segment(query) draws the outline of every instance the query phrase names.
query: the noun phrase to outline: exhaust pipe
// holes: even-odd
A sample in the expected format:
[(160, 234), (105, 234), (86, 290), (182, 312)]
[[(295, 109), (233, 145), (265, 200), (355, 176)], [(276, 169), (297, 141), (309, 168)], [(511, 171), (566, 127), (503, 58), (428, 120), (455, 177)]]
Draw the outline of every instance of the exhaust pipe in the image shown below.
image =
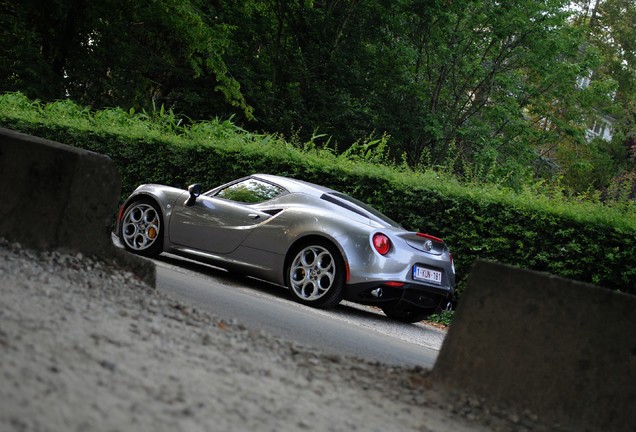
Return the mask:
[(371, 292), (371, 295), (377, 298), (383, 297), (382, 296), (383, 293), (382, 288), (377, 288), (373, 290)]

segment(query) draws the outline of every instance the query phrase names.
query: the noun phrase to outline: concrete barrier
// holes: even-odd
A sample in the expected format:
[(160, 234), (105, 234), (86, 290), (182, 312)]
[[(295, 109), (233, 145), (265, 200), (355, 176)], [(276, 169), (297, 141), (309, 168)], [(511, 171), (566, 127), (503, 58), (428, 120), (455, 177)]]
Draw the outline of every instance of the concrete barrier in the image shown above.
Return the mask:
[(120, 175), (112, 161), (106, 156), (6, 129), (0, 128), (0, 236), (34, 248), (76, 251), (111, 260), (132, 270), (144, 280), (154, 286), (155, 280), (155, 269), (153, 263), (137, 258), (113, 246), (110, 233), (121, 189)]
[(636, 297), (549, 275), (492, 263), (478, 261), (475, 265), (432, 373), (434, 382), (450, 389), (460, 390), (496, 403), (523, 410), (529, 410), (545, 421), (559, 424), (572, 431), (636, 431)]

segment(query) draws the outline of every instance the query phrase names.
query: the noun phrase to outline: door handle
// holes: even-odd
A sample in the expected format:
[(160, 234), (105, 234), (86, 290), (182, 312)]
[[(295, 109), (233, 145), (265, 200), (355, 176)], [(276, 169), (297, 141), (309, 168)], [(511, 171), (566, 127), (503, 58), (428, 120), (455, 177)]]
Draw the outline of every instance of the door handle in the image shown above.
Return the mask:
[(249, 216), (248, 217), (252, 219), (256, 219), (260, 218), (260, 215), (259, 214), (251, 213), (247, 215)]

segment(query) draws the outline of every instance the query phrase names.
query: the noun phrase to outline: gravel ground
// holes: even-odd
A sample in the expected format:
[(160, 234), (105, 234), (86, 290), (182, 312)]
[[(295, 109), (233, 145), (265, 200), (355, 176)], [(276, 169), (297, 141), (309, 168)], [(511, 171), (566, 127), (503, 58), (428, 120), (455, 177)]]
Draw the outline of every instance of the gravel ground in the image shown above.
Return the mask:
[(543, 431), (536, 417), (528, 413), (513, 413), (490, 407), (482, 400), (444, 395), (432, 386), (428, 369), (395, 367), (321, 353), (241, 326), (239, 318), (228, 322), (187, 306), (146, 286), (132, 274), (78, 254), (33, 251), (0, 239), (0, 430), (5, 431), (317, 431), (506, 431)]

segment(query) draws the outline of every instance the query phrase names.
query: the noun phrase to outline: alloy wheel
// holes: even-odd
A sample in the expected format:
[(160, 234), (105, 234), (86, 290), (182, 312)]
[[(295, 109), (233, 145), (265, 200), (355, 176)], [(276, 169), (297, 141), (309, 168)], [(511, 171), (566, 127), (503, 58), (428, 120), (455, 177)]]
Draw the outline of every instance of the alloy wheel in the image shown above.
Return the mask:
[(133, 251), (140, 252), (147, 250), (153, 246), (159, 237), (161, 226), (161, 219), (156, 209), (151, 205), (144, 202), (140, 202), (128, 208), (123, 218), (122, 225), (122, 237), (125, 245)]
[(336, 273), (337, 269), (334, 258), (330, 252), (324, 247), (316, 245), (311, 245), (300, 250), (292, 262), (290, 268), (290, 287), (299, 298), (310, 302), (315, 301), (320, 299), (328, 293), (336, 280)]

